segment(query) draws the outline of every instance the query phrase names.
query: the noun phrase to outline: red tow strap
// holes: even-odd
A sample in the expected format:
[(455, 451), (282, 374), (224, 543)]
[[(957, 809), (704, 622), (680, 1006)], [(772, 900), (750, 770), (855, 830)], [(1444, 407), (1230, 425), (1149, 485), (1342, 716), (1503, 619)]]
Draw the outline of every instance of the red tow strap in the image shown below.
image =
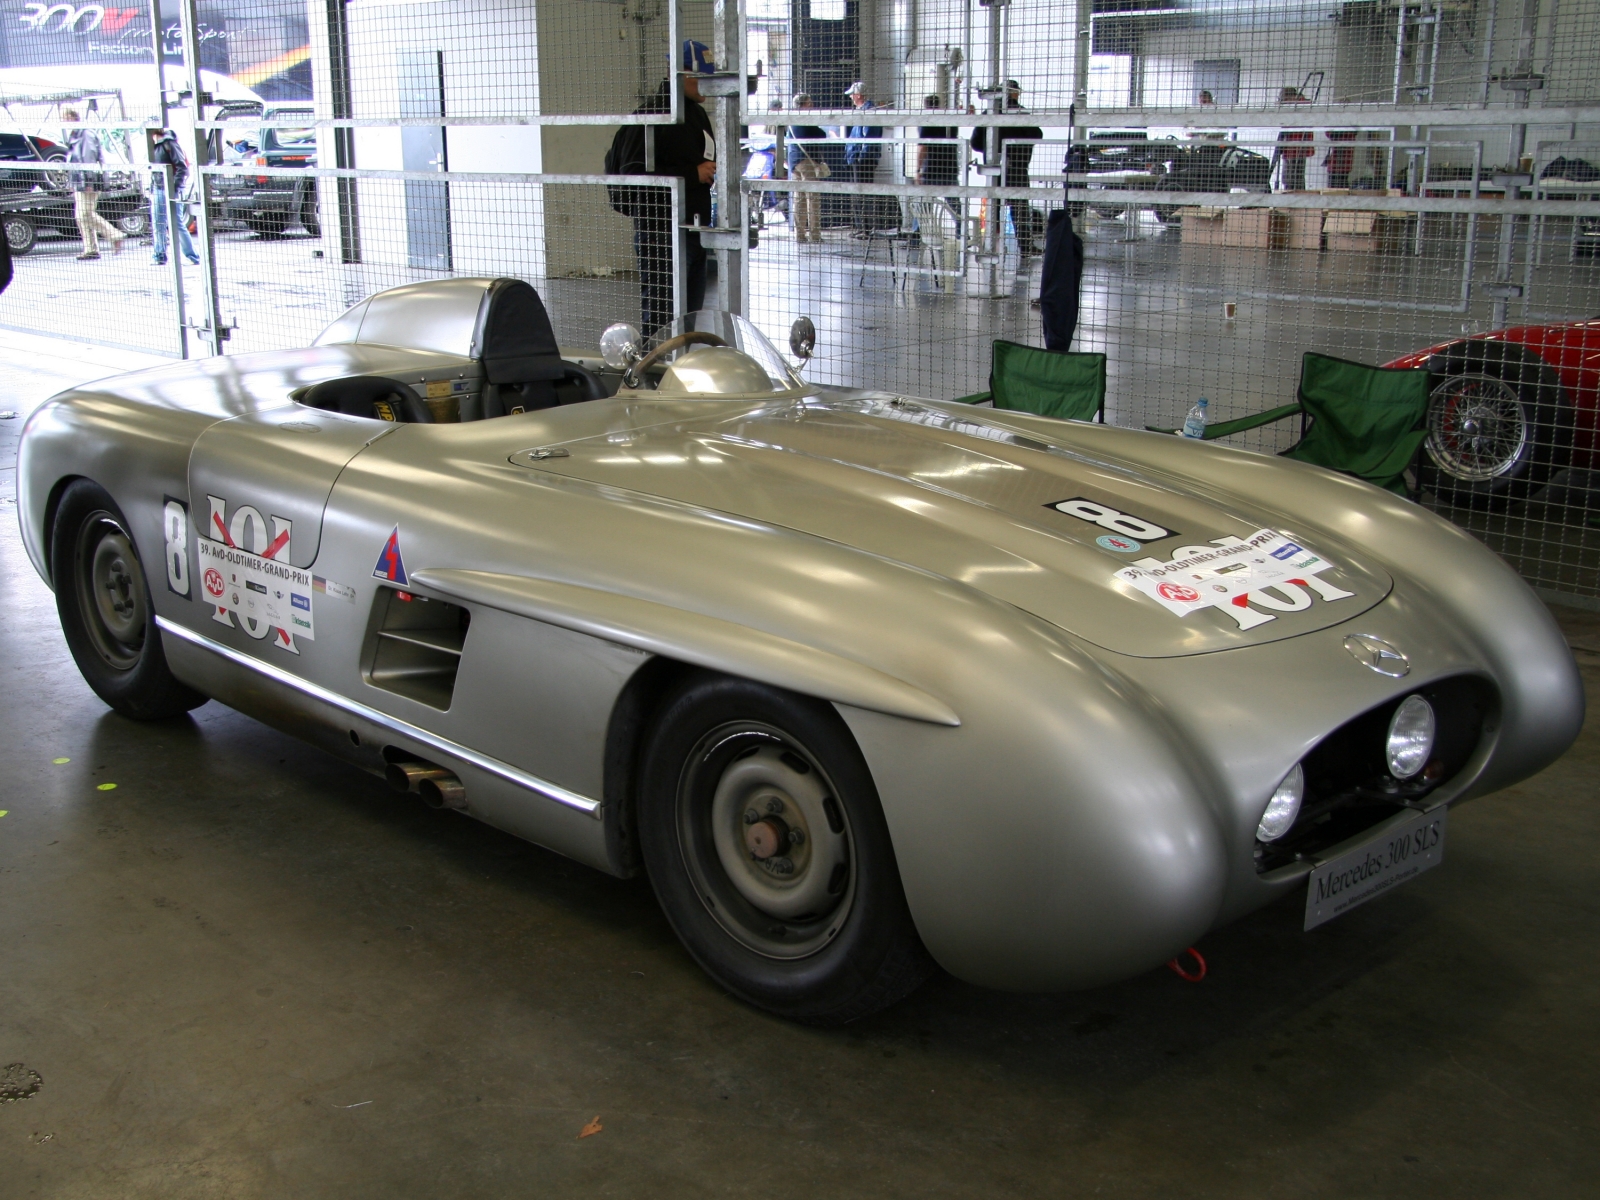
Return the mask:
[[(1186, 982), (1198, 983), (1206, 977), (1208, 969), (1206, 960), (1196, 948), (1190, 947), (1165, 965)], [(1186, 956), (1190, 957), (1195, 965), (1193, 970), (1186, 969), (1181, 960)]]

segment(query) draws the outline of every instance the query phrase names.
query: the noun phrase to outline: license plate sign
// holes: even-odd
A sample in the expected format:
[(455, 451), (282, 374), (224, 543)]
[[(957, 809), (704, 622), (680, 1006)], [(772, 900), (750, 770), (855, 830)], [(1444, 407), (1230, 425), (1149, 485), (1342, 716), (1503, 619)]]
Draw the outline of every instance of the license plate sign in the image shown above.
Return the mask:
[(1316, 867), (1309, 876), (1304, 928), (1309, 930), (1407, 882), (1441, 862), (1447, 809), (1441, 808), (1429, 813), (1419, 813), (1343, 854)]

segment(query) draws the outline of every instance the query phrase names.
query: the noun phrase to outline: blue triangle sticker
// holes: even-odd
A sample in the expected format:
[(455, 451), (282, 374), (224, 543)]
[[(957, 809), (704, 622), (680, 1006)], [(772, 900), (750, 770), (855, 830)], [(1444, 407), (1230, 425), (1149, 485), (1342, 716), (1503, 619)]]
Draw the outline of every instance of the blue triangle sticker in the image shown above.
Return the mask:
[(400, 551), (397, 525), (387, 540), (379, 556), (373, 572), (374, 577), (405, 586), (409, 582)]

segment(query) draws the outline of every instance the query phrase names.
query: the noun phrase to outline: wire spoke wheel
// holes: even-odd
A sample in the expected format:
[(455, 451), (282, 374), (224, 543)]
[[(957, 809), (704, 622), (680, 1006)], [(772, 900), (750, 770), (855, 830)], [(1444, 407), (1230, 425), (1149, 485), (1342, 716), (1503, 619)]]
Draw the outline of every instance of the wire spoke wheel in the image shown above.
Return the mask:
[(752, 951), (773, 959), (798, 959), (814, 953), (834, 937), (850, 913), (854, 894), (852, 835), (846, 814), (836, 798), (836, 790), (812, 755), (776, 728), (757, 722), (737, 722), (709, 731), (688, 759), (678, 793), (677, 830), (683, 859), (709, 913), (728, 934)]
[(80, 567), (76, 581), (91, 643), (104, 662), (114, 670), (127, 671), (137, 666), (143, 649), (148, 615), (146, 584), (140, 564), (126, 533), (111, 514), (98, 511), (80, 527), (77, 558)]
[(1479, 483), (1498, 479), (1517, 467), (1531, 451), (1531, 423), (1515, 388), (1504, 380), (1480, 373), (1449, 377), (1434, 389), (1429, 406), (1427, 451), (1431, 459), (1446, 476), (1462, 482)]

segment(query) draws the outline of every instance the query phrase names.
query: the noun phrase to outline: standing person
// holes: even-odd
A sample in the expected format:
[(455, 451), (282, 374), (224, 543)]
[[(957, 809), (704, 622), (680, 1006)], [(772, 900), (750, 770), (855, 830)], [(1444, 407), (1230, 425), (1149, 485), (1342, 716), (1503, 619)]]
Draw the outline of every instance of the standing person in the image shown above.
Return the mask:
[[(1307, 129), (1281, 130), (1272, 158), (1271, 169), (1276, 169), (1282, 163), (1280, 191), (1304, 191), (1306, 186), (1306, 163), (1314, 154), (1315, 131)], [(1287, 86), (1280, 90), (1279, 103), (1283, 105), (1311, 103), (1297, 87)]]
[(1336, 189), (1347, 189), (1355, 161), (1355, 147), (1351, 144), (1358, 138), (1358, 131), (1352, 130), (1328, 131), (1327, 136), (1331, 144), (1324, 161), (1328, 176), (1328, 187)]
[[(152, 171), (150, 198), (154, 265), (165, 265), (167, 261), (169, 214), (166, 181), (170, 173), (173, 198), (181, 197), (189, 174), (188, 162), (171, 129), (158, 129), (149, 154)], [(177, 237), (180, 249), (190, 264), (198, 264), (199, 259), (188, 231), (186, 205), (177, 203)], [(169, 168), (171, 172), (161, 170), (162, 165)]]
[[(953, 127), (930, 126), (918, 128), (918, 137), (923, 141), (918, 147), (916, 180), (920, 184), (931, 186), (958, 186), (960, 181), (959, 149), (957, 145), (929, 145), (928, 141), (955, 141), (958, 131)], [(924, 109), (935, 110), (944, 107), (941, 98), (934, 93), (924, 98)], [(953, 208), (957, 202), (949, 200)]]
[[(656, 143), (655, 170), (645, 172), (641, 137), (638, 160), (617, 173), (680, 177), (685, 181), (686, 224), (711, 225), (711, 185), (716, 175), (717, 149), (709, 117), (702, 105), (698, 76), (715, 73), (707, 45), (688, 39), (682, 45), (683, 77), (683, 104), (678, 124), (654, 127)], [(641, 284), (642, 330), (647, 341), (673, 320), (673, 239), (679, 233), (672, 225), (671, 202), (664, 189), (641, 189), (642, 195), (633, 201), (634, 243)], [(698, 234), (685, 232), (682, 237), (685, 274), (685, 312), (694, 312), (705, 305), (707, 255)], [(636, 112), (669, 113), (672, 82), (669, 78)]]
[[(881, 126), (858, 124), (845, 128), (845, 136), (850, 139), (845, 151), (845, 161), (851, 183), (874, 183), (881, 155), (881, 147), (863, 139), (881, 139), (884, 133)], [(859, 194), (852, 197), (852, 223), (855, 237), (863, 238), (868, 236), (873, 224), (872, 213), (875, 198)], [(864, 114), (878, 107), (866, 97), (864, 82), (856, 80), (845, 93), (859, 114)]]
[[(1029, 140), (1037, 141), (1043, 138), (1042, 129), (1019, 124), (994, 126), (995, 146), (1003, 161), (1003, 185), (1008, 188), (1026, 188), (1030, 186), (1031, 160), (1034, 148)], [(1018, 241), (1019, 253), (1030, 256), (1037, 253), (1033, 214), (1029, 200), (1017, 199), (1007, 201)], [(1027, 111), (1020, 107), (1021, 87), (1015, 79), (1006, 81), (1006, 112), (1023, 114)], [(972, 148), (981, 154), (986, 150), (988, 130), (980, 125), (974, 131), (971, 141)]]
[[(110, 241), (114, 253), (120, 253), (125, 236), (98, 214), (96, 206), (103, 174), (98, 170), (69, 170), (69, 182), (75, 194), (75, 216), (82, 240), (82, 252), (76, 257), (80, 260), (99, 259), (97, 235)], [(72, 130), (67, 139), (67, 163), (100, 165), (104, 158), (99, 136), (93, 130), (80, 127)], [(63, 122), (76, 122), (80, 119), (77, 110), (67, 109), (62, 112)]]
[[(823, 128), (813, 125), (795, 125), (788, 128), (786, 147), (786, 164), (791, 177), (800, 180), (816, 180), (831, 177), (831, 171), (818, 155), (818, 149), (826, 136)], [(821, 196), (817, 192), (792, 192), (796, 242), (800, 244), (821, 244)], [(814, 107), (813, 97), (806, 93), (796, 93), (791, 102), (794, 109), (809, 109)]]

